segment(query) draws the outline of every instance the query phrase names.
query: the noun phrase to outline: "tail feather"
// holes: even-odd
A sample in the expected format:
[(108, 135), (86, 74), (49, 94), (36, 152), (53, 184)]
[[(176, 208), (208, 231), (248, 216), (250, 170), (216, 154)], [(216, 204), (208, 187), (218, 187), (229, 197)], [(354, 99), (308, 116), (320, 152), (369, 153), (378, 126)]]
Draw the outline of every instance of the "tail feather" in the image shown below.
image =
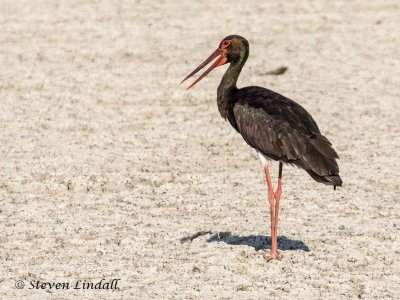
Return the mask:
[(335, 190), (337, 186), (342, 186), (342, 180), (339, 175), (339, 167), (337, 163), (338, 155), (327, 138), (320, 134), (318, 134), (312, 137), (305, 137), (301, 135), (294, 135), (293, 141), (298, 140), (296, 145), (299, 144), (306, 145), (306, 148), (300, 151), (300, 157), (299, 161), (302, 168), (306, 170), (312, 178), (318, 182), (328, 185), (332, 185)]
[(317, 174), (311, 170), (306, 170), (312, 178), (318, 182), (323, 183), (327, 185), (333, 185), (335, 190), (337, 186), (342, 186), (343, 181), (342, 180), (339, 175), (331, 175), (321, 176)]

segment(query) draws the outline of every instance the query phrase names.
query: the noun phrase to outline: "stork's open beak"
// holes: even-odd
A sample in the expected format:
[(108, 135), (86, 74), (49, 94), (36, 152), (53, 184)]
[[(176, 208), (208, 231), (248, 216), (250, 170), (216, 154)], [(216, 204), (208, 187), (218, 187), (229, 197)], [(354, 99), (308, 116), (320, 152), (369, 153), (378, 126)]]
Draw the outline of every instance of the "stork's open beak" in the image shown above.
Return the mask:
[(196, 73), (203, 68), (217, 57), (219, 58), (200, 76), (187, 88), (187, 90), (191, 88), (192, 87), (203, 78), (212, 70), (215, 68), (224, 64), (227, 62), (227, 58), (225, 56), (226, 52), (227, 51), (219, 48), (213, 52), (208, 58), (193, 71), (186, 77), (181, 81), (181, 84)]

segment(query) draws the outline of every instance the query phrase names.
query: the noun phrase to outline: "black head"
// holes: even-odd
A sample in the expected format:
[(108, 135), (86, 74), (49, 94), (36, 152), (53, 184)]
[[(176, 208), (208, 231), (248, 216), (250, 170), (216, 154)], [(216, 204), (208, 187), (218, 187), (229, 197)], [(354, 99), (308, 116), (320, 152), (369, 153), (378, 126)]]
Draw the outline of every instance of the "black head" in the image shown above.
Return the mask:
[(225, 57), (227, 58), (227, 62), (225, 63), (235, 62), (244, 59), (246, 60), (249, 54), (249, 44), (247, 40), (245, 38), (238, 35), (232, 35), (225, 37), (221, 42), (218, 49), (225, 50), (226, 50)]
[(209, 57), (184, 79), (180, 82), (182, 83), (189, 78), (195, 74), (204, 67), (216, 58), (218, 59), (199, 77), (186, 89), (189, 89), (193, 86), (203, 78), (213, 69), (219, 66), (223, 65), (227, 63), (235, 63), (240, 62), (244, 63), (247, 59), (249, 54), (249, 45), (248, 41), (244, 38), (238, 35), (231, 35), (226, 37), (220, 42), (219, 46)]

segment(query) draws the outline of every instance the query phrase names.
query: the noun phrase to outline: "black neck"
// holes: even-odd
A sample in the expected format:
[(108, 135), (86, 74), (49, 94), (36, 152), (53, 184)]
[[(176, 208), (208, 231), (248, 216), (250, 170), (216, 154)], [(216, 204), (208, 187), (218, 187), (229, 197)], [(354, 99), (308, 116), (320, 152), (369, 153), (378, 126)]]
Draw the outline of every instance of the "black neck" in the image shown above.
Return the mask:
[(243, 53), (237, 61), (232, 61), (229, 67), (225, 73), (221, 81), (217, 91), (217, 102), (220, 113), (222, 117), (226, 119), (228, 114), (228, 110), (233, 107), (234, 103), (234, 97), (232, 97), (232, 93), (237, 89), (236, 84), (241, 71), (247, 59), (248, 53)]

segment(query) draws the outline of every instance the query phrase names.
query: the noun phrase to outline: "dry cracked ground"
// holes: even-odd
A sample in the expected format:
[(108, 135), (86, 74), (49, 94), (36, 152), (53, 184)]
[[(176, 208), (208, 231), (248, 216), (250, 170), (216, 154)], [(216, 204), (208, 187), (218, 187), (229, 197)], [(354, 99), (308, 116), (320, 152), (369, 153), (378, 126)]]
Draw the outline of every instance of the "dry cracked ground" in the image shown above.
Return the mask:
[[(400, 5), (398, 1), (206, 1), (22, 1), (0, 0), (0, 171), (0, 299), (370, 299), (400, 299), (400, 220), (400, 117)], [(284, 259), (268, 263), (255, 252), (270, 248), (269, 215), (263, 172), (254, 152), (219, 114), (215, 103), (217, 87), (225, 67), (216, 70), (188, 93), (179, 81), (212, 52), (224, 36), (234, 33), (244, 35), (250, 42), (250, 57), (239, 79), (239, 86), (256, 85), (268, 87), (301, 103), (315, 118), (324, 134), (332, 141), (340, 156), (340, 165), (344, 186), (336, 190), (315, 182), (300, 170), (285, 165), (279, 229), (279, 248)], [(55, 283), (97, 282), (103, 280), (121, 279), (116, 290), (39, 289), (33, 289), (30, 282)], [(267, 71), (286, 65), (289, 69), (280, 76), (267, 75)], [(24, 290), (14, 287), (17, 280), (23, 280)], [(277, 169), (275, 162), (271, 167), (276, 181)]]

